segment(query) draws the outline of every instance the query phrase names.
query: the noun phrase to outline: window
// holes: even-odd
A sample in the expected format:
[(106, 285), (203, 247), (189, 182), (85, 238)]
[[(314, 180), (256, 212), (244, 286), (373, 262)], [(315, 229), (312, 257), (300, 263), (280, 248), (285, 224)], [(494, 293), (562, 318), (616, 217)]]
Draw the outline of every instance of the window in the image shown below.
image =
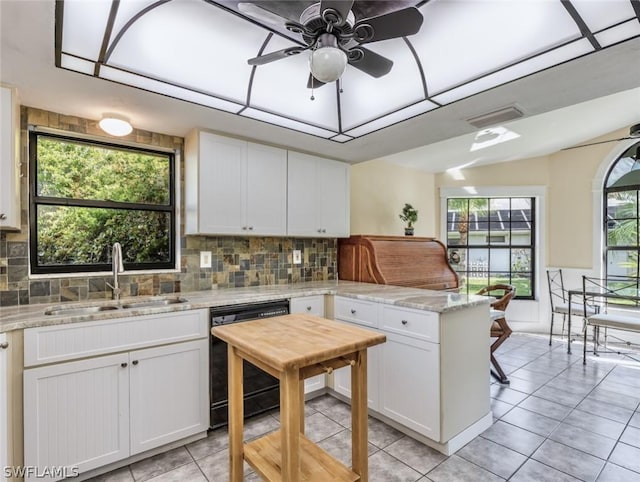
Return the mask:
[(623, 276), (637, 278), (640, 273), (638, 260), (640, 251), (640, 244), (638, 236), (639, 209), (638, 200), (640, 189), (640, 166), (638, 162), (640, 154), (640, 142), (626, 149), (608, 171), (604, 184), (604, 206), (603, 225), (605, 245), (605, 268), (607, 277)]
[(111, 247), (116, 241), (122, 245), (125, 270), (131, 270), (175, 268), (175, 233), (174, 154), (75, 138), (54, 134), (32, 131), (30, 135), (30, 199), (31, 273), (60, 273), (111, 271)]
[(535, 197), (475, 197), (471, 198), (447, 198), (447, 245), (449, 261), (458, 274), (462, 291), (471, 294), (490, 284), (513, 284), (516, 288), (516, 297), (522, 299), (533, 299), (535, 295), (534, 273), (535, 269), (536, 210)]

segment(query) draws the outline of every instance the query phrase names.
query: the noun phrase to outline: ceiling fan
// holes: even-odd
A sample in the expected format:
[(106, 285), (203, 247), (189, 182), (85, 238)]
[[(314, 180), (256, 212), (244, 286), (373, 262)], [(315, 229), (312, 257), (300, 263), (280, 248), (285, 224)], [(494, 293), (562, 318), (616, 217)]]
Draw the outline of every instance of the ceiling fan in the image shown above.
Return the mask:
[(418, 32), (423, 22), (423, 15), (414, 7), (408, 7), (368, 18), (356, 19), (352, 11), (354, 0), (323, 0), (306, 8), (301, 14), (299, 22), (284, 18), (260, 5), (242, 2), (238, 4), (239, 11), (258, 20), (277, 25), (284, 25), (287, 30), (301, 35), (306, 46), (295, 46), (255, 57), (248, 60), (249, 65), (262, 65), (310, 50), (310, 73), (307, 87), (314, 88), (339, 79), (348, 64), (376, 78), (386, 75), (392, 69), (393, 61), (362, 46), (363, 44), (412, 35)]
[(640, 139), (640, 124), (634, 124), (630, 128), (629, 136), (621, 138), (602, 141), (584, 144), (565, 148), (561, 150), (568, 150), (573, 149), (595, 145), (631, 139)]

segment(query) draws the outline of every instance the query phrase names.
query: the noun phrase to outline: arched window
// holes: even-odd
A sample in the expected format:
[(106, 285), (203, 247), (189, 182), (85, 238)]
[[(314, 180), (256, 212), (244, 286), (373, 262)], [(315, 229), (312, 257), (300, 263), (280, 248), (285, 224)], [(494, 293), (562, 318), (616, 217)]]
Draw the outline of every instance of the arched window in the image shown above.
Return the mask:
[(638, 277), (640, 273), (639, 265), (640, 243), (638, 225), (640, 221), (639, 201), (640, 193), (640, 142), (632, 145), (613, 163), (604, 180), (603, 219), (604, 241), (604, 264), (606, 276), (627, 276)]

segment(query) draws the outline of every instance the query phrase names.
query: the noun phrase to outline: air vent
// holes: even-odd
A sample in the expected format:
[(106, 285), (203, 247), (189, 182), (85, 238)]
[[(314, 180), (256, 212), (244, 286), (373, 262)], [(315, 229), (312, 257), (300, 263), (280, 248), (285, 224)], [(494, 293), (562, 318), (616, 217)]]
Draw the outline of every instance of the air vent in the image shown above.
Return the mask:
[(488, 113), (466, 119), (466, 121), (476, 128), (480, 129), (494, 125), (498, 125), (524, 116), (524, 113), (521, 108), (514, 106), (510, 106)]

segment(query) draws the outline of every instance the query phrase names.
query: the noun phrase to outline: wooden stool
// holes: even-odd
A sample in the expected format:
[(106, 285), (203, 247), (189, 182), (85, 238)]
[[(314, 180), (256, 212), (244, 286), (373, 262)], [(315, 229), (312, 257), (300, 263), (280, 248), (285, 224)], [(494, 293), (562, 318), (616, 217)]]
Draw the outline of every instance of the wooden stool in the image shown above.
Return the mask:
[[(367, 347), (385, 342), (386, 337), (378, 333), (306, 314), (293, 314), (215, 327), (211, 333), (228, 343), (229, 389), (229, 421), (230, 481), (237, 482), (243, 481), (243, 459), (265, 480), (291, 482), (306, 481), (368, 481), (367, 372)], [(304, 379), (351, 364), (352, 392), (352, 470), (346, 467), (304, 436)], [(280, 430), (243, 445), (243, 389), (242, 382), (243, 360), (246, 360), (280, 380)]]

